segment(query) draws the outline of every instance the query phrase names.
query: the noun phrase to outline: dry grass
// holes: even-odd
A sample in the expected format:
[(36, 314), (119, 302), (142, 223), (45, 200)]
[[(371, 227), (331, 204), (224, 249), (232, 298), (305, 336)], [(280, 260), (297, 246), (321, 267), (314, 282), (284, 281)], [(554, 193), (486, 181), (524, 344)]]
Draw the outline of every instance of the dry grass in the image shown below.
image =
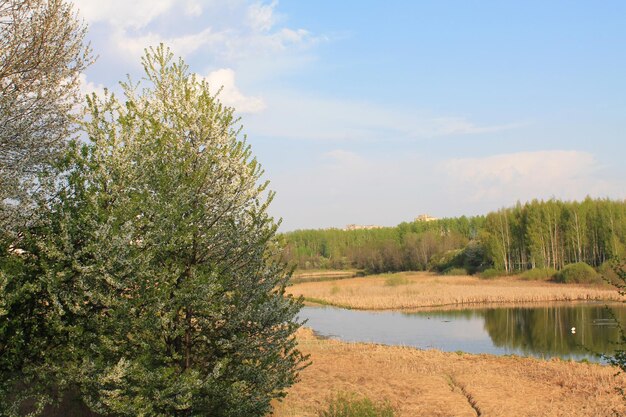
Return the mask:
[[(484, 280), (470, 276), (439, 276), (426, 273), (410, 272), (391, 275), (387, 274), (382, 275), (333, 281), (301, 283), (289, 287), (288, 291), (296, 296), (301, 295), (309, 302), (325, 304), (356, 309), (385, 310), (390, 309), (416, 309), (426, 307), (494, 303), (518, 303), (564, 301), (588, 301), (592, 300), (619, 301), (624, 300), (614, 288), (602, 285), (588, 286), (590, 285), (563, 284), (541, 281), (528, 281), (512, 277)], [(400, 285), (389, 285), (390, 278), (395, 275), (400, 277), (392, 280)]]
[(323, 407), (327, 398), (338, 392), (354, 392), (368, 397), (375, 401), (389, 400), (396, 409), (398, 416), (476, 416), (478, 410), (482, 416), (599, 416), (625, 415), (626, 409), (623, 398), (616, 393), (615, 388), (626, 386), (626, 377), (614, 377), (615, 369), (605, 366), (552, 360), (546, 361), (528, 358), (448, 353), (432, 350), (424, 351), (405, 347), (343, 342), (317, 339), (309, 329), (301, 329), (298, 334), (301, 351), (311, 354), (312, 365), (301, 372), (301, 381), (292, 387), (284, 401), (275, 405), (275, 417), (303, 417), (316, 416), (316, 410)]
[(331, 280), (355, 277), (359, 271), (355, 269), (351, 269), (349, 270), (305, 270), (295, 271), (291, 279), (292, 283), (312, 282), (323, 281), (327, 281)]

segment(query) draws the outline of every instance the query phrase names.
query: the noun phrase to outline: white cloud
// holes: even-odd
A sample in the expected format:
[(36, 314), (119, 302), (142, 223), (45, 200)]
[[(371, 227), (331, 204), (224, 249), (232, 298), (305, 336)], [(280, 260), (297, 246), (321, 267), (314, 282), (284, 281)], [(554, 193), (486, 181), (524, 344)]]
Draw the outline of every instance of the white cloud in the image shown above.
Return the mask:
[(417, 154), (368, 156), (356, 151), (343, 149), (336, 149), (324, 153), (313, 167), (292, 170), (286, 173), (272, 175), (270, 187), (277, 192), (271, 211), (277, 216), (283, 216), (283, 230), (290, 230), (300, 227), (343, 227), (347, 224), (375, 224), (391, 226), (410, 219), (421, 213), (430, 213), (434, 215), (442, 215), (433, 208), (442, 201), (433, 198), (441, 187), (433, 187), (433, 161)]
[(525, 125), (521, 123), (513, 123), (501, 125), (485, 126), (479, 126), (463, 118), (449, 117), (440, 117), (433, 120), (435, 127), (435, 132), (439, 135), (445, 136), (448, 135), (462, 135), (488, 133), (491, 133), (520, 128)]
[(88, 23), (106, 22), (116, 27), (124, 28), (142, 29), (157, 17), (168, 11), (176, 2), (176, 0), (133, 0), (131, 3), (126, 0), (73, 0), (81, 15)]
[(271, 211), (278, 217), (283, 216), (283, 230), (291, 230), (300, 227), (342, 227), (349, 223), (393, 225), (410, 220), (422, 212), (439, 217), (484, 214), (502, 207), (509, 207), (520, 201), (555, 198), (569, 200), (582, 200), (587, 196), (625, 198), (623, 180), (610, 177), (592, 154), (583, 151), (549, 150), (504, 154), (473, 158), (438, 160), (430, 155), (411, 152), (401, 153), (387, 153), (368, 156), (354, 150), (336, 149), (322, 154), (313, 166), (272, 175), (270, 187), (277, 192)]
[(201, 0), (189, 0), (185, 2), (184, 11), (186, 16), (199, 16), (201, 15), (203, 11), (202, 4)]
[(594, 156), (588, 152), (559, 150), (524, 152), (496, 155), (479, 158), (465, 158), (448, 160), (440, 166), (440, 173), (447, 177), (450, 192), (473, 201), (505, 201), (526, 200), (534, 198), (550, 198), (579, 199), (590, 193), (605, 195), (614, 191), (612, 184), (596, 176), (599, 166)]
[(364, 101), (346, 100), (309, 96), (280, 91), (274, 91), (263, 94), (268, 108), (261, 116), (246, 119), (246, 125), (257, 134), (274, 138), (320, 140), (376, 141), (404, 139), (418, 139), (492, 133), (519, 128), (525, 125), (519, 123), (487, 125), (479, 125), (463, 118), (437, 117), (427, 113), (405, 108), (392, 108)]
[(269, 31), (275, 24), (277, 20), (277, 18), (274, 10), (278, 3), (276, 0), (275, 0), (268, 4), (264, 4), (260, 2), (255, 3), (249, 6), (247, 12), (247, 20), (250, 27), (254, 30), (265, 32)]
[(86, 74), (82, 73), (79, 76), (80, 93), (84, 96), (94, 93), (100, 96), (104, 96), (104, 91), (105, 87), (101, 84), (97, 84), (93, 82), (87, 80)]
[(279, 2), (272, 3), (218, 0), (209, 2), (201, 0), (136, 0), (129, 2), (122, 0), (73, 0), (82, 15), (90, 24), (105, 25), (106, 29), (100, 31), (106, 38), (97, 40), (99, 44), (106, 44), (109, 53), (121, 55), (126, 61), (135, 62), (147, 47), (163, 43), (171, 47), (174, 53), (189, 59), (192, 54), (202, 54), (209, 57), (218, 66), (232, 66), (243, 61), (247, 62), (270, 57), (275, 60), (288, 52), (296, 55), (318, 42), (323, 37), (315, 37), (305, 29), (279, 26), (280, 17), (275, 10)]
[(326, 153), (325, 156), (331, 160), (335, 163), (342, 167), (346, 167), (352, 169), (356, 166), (360, 166), (364, 165), (366, 161), (362, 157), (357, 154), (353, 152), (340, 149), (336, 149)]
[(208, 74), (205, 78), (209, 84), (209, 87), (216, 91), (220, 88), (222, 88), (218, 98), (225, 104), (234, 108), (239, 113), (254, 113), (262, 111), (266, 106), (262, 99), (258, 97), (244, 96), (235, 84), (235, 72), (231, 69), (227, 68), (214, 71)]
[(142, 55), (145, 49), (150, 46), (157, 46), (160, 42), (171, 48), (176, 55), (189, 55), (208, 45), (224, 43), (224, 34), (214, 33), (209, 27), (197, 33), (186, 35), (171, 37), (166, 37), (153, 32), (149, 32), (140, 36), (132, 36), (122, 29), (116, 31), (112, 36), (117, 50), (124, 51), (127, 56), (135, 60)]

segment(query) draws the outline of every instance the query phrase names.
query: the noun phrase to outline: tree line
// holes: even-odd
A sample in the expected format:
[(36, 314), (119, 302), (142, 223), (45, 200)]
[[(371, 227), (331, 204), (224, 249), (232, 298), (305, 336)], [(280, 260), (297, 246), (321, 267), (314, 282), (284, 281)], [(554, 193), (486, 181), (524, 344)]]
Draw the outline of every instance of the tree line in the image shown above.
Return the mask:
[(299, 230), (282, 234), (287, 246), (285, 254), (288, 261), (299, 269), (356, 268), (372, 273), (407, 270), (436, 270), (442, 272), (451, 268), (464, 268), (471, 273), (493, 268), (508, 274), (536, 268), (552, 268), (559, 270), (568, 264), (582, 262), (597, 267), (611, 259), (626, 256), (626, 200), (594, 199), (588, 197), (582, 201), (536, 200), (491, 212), (484, 216), (449, 218), (426, 222), (422, 221), (406, 222), (394, 227), (363, 230)]
[(463, 217), (424, 222), (406, 222), (394, 227), (374, 229), (344, 230), (336, 229), (314, 230), (300, 230), (282, 234), (287, 246), (284, 255), (289, 262), (302, 269), (330, 269), (355, 268), (375, 272), (410, 270), (423, 270), (428, 268), (434, 258), (451, 251), (462, 249), (475, 239), (482, 228), (485, 220), (483, 216)]
[(559, 270), (569, 263), (583, 262), (596, 267), (615, 257), (624, 257), (626, 245), (626, 201), (614, 201), (607, 199), (597, 199), (587, 198), (581, 202), (565, 202), (557, 200), (541, 201), (534, 200), (525, 204), (520, 204), (487, 215), (482, 239), (486, 248), (490, 262), (497, 269), (509, 272), (539, 268), (553, 268)]

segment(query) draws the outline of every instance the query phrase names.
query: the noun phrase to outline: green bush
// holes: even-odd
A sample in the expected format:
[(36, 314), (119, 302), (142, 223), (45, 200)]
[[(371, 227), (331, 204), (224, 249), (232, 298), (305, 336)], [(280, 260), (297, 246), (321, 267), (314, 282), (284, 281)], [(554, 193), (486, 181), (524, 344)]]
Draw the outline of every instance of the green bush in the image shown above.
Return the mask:
[(526, 280), (540, 280), (551, 279), (555, 277), (558, 272), (555, 268), (535, 268), (526, 271), (521, 274), (520, 277)]
[(485, 270), (479, 274), (480, 278), (485, 279), (490, 279), (506, 275), (505, 271), (498, 270), (496, 269), (490, 268)]
[(451, 250), (441, 253), (436, 254), (432, 256), (429, 262), (428, 269), (440, 273), (450, 268), (463, 265), (463, 249), (458, 249), (456, 250)]
[(563, 283), (597, 283), (602, 282), (601, 276), (589, 265), (583, 262), (579, 262), (567, 265), (555, 276), (555, 281)]
[(385, 278), (385, 286), (389, 286), (393, 287), (402, 285), (406, 285), (410, 283), (410, 281), (402, 274), (393, 274)]
[[(482, 269), (487, 262), (484, 247), (481, 242), (475, 240), (469, 242), (464, 248), (460, 249), (452, 250), (436, 254), (432, 256), (428, 264), (428, 269), (446, 275), (463, 275), (474, 274)], [(454, 274), (447, 274), (449, 270), (454, 270)], [(461, 274), (461, 270), (465, 271)]]
[(624, 285), (624, 281), (621, 279), (619, 274), (621, 269), (622, 274), (626, 273), (625, 265), (620, 265), (615, 263), (615, 261), (605, 261), (598, 269), (598, 271), (604, 281), (619, 287)]
[(464, 268), (453, 267), (448, 269), (443, 272), (443, 275), (454, 276), (463, 276), (468, 275), (468, 271)]
[(366, 397), (359, 397), (354, 394), (339, 394), (330, 399), (326, 408), (317, 412), (318, 417), (395, 417), (395, 411), (388, 402), (376, 403)]

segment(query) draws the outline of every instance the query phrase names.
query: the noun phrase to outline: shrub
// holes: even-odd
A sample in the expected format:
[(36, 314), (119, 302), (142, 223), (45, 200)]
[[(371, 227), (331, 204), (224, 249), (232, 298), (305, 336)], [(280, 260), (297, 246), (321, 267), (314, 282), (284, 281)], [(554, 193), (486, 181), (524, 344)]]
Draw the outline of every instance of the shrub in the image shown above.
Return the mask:
[(600, 275), (589, 265), (583, 262), (566, 265), (555, 277), (555, 281), (563, 283), (598, 283), (602, 281)]
[(505, 271), (498, 270), (496, 269), (490, 268), (485, 270), (479, 274), (480, 278), (485, 279), (490, 279), (506, 275)]
[[(428, 269), (434, 271), (448, 275), (446, 271), (457, 268), (464, 270), (462, 275), (473, 274), (481, 270), (486, 263), (484, 246), (478, 241), (473, 240), (469, 242), (464, 248), (460, 249), (451, 250), (441, 253), (433, 255), (428, 264)], [(454, 275), (458, 275), (461, 270), (456, 270)]]
[(523, 279), (528, 280), (541, 280), (550, 279), (554, 278), (558, 271), (553, 268), (534, 268), (524, 272), (519, 276)]
[(375, 403), (367, 397), (360, 398), (354, 394), (339, 394), (330, 399), (326, 408), (322, 410), (318, 410), (317, 417), (394, 417), (395, 413), (394, 410), (388, 402)]
[(443, 272), (443, 275), (454, 276), (463, 276), (468, 275), (468, 271), (464, 268), (453, 267), (448, 269)]
[(442, 272), (450, 268), (463, 265), (463, 249), (458, 249), (454, 250), (450, 250), (443, 253), (436, 254), (432, 256), (429, 262), (429, 270), (438, 272)]
[(385, 286), (390, 286), (392, 287), (409, 284), (409, 281), (404, 275), (400, 274), (395, 274), (388, 276), (385, 280)]
[(626, 270), (624, 266), (616, 265), (616, 261), (606, 261), (598, 268), (598, 272), (605, 281), (613, 285), (620, 286), (624, 285), (624, 281), (620, 277), (620, 267), (622, 274), (626, 273)]
[(463, 268), (470, 274), (474, 274), (482, 270), (487, 262), (486, 253), (484, 245), (480, 241), (476, 240), (471, 240), (463, 250)]

